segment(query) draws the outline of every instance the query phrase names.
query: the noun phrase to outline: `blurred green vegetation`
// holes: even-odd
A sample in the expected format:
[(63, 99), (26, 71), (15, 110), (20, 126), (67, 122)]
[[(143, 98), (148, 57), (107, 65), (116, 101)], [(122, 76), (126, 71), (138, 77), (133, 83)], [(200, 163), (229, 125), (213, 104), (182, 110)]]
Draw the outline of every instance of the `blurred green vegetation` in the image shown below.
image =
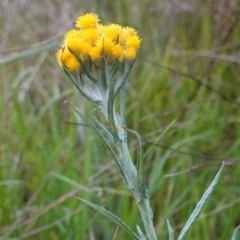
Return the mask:
[[(84, 1), (80, 0), (66, 1), (55, 0), (49, 1), (14, 1), (2, 0), (0, 4), (0, 87), (1, 91), (0, 106), (1, 131), (0, 154), (0, 239), (77, 239), (103, 240), (112, 239), (116, 230), (116, 226), (83, 205), (73, 196), (76, 195), (104, 206), (118, 216), (132, 228), (142, 224), (135, 203), (123, 183), (117, 167), (104, 147), (90, 129), (81, 125), (68, 124), (68, 122), (83, 123), (63, 102), (67, 99), (89, 117), (96, 107), (90, 104), (77, 92), (57, 65), (55, 59), (55, 52), (64, 33), (73, 26), (74, 22), (78, 16), (87, 12), (96, 12), (104, 23), (113, 22), (134, 27), (142, 38), (141, 51), (129, 78), (126, 109), (127, 126), (139, 132), (143, 138), (146, 172), (152, 207), (154, 211), (154, 221), (159, 239), (167, 239), (166, 219), (169, 219), (177, 236), (203, 193), (213, 179), (223, 160), (226, 162), (225, 170), (217, 187), (200, 218), (189, 233), (187, 239), (229, 239), (235, 227), (240, 224), (240, 187), (239, 182), (240, 170), (239, 166), (240, 158), (240, 109), (239, 105), (240, 73), (240, 6), (237, 0), (210, 1), (182, 0), (177, 1), (135, 0), (110, 1), (106, 0)], [(136, 146), (135, 138), (129, 135), (129, 143), (134, 157)], [(127, 239), (131, 237), (119, 228), (116, 239)], [(161, 136), (171, 123), (172, 127)], [(166, 174), (176, 174), (166, 178)]]

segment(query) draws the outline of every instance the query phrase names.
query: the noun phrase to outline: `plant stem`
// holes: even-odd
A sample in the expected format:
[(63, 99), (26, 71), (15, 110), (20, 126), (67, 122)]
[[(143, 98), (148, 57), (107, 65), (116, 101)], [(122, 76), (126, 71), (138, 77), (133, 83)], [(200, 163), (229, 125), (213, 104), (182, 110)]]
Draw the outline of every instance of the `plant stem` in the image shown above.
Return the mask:
[(157, 238), (153, 224), (152, 218), (153, 214), (151, 208), (149, 200), (149, 198), (144, 198), (138, 203), (138, 207), (142, 218), (147, 235), (149, 240), (157, 240)]
[(127, 186), (133, 194), (134, 197), (137, 202), (137, 205), (139, 209), (144, 225), (147, 235), (148, 239), (151, 240), (157, 240), (157, 239), (152, 219), (152, 211), (150, 205), (149, 199), (150, 198), (141, 196), (141, 194), (138, 187), (137, 176), (137, 170), (133, 163), (131, 158), (126, 140), (124, 141), (118, 140), (116, 143), (117, 148), (119, 152), (119, 161), (121, 165), (122, 171), (127, 182), (126, 183)]
[[(152, 218), (153, 214), (150, 205), (149, 198), (147, 194), (147, 190), (145, 188), (144, 194), (140, 186), (143, 182), (138, 181), (138, 173), (139, 169), (137, 170), (131, 158), (129, 151), (127, 140), (127, 133), (125, 129), (125, 122), (124, 111), (125, 107), (126, 85), (126, 79), (131, 69), (132, 65), (131, 65), (124, 69), (123, 75), (119, 78), (122, 85), (122, 88), (120, 85), (118, 89), (115, 93), (111, 73), (109, 68), (104, 68), (104, 72), (102, 76), (103, 80), (108, 83), (108, 95), (106, 108), (105, 110), (103, 106), (103, 111), (107, 117), (108, 123), (111, 133), (113, 137), (113, 143), (118, 151), (118, 163), (126, 185), (132, 193), (136, 201), (141, 215), (148, 239), (149, 240), (157, 240), (156, 234), (154, 228)], [(117, 112), (115, 101), (120, 90), (120, 101), (119, 103), (120, 117)], [(143, 174), (141, 171), (141, 177)], [(104, 99), (104, 96), (101, 97)]]

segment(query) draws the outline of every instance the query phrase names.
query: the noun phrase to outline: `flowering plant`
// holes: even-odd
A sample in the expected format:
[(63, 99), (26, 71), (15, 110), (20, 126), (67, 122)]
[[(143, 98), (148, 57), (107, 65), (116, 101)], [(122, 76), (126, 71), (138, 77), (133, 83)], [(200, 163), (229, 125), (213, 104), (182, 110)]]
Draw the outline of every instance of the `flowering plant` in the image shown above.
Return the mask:
[[(99, 24), (98, 16), (94, 14), (87, 14), (80, 17), (76, 22), (76, 29), (70, 30), (65, 36), (62, 46), (57, 53), (57, 60), (60, 67), (65, 71), (79, 91), (89, 100), (98, 104), (102, 107), (103, 113), (107, 116), (107, 104), (110, 97), (115, 98), (125, 83), (140, 46), (141, 41), (136, 32), (133, 28), (119, 26), (121, 25), (113, 24), (105, 25)], [(119, 75), (115, 82), (113, 82), (116, 75)], [(112, 96), (110, 96), (110, 88)]]
[[(145, 228), (145, 235), (138, 225), (136, 233), (131, 229), (118, 217), (104, 208), (83, 199), (79, 198), (83, 203), (97, 211), (108, 218), (131, 234), (134, 239), (145, 240), (145, 239), (156, 240), (157, 237), (153, 222), (153, 213), (151, 209), (143, 168), (143, 157), (141, 143), (141, 138), (137, 132), (126, 127), (124, 114), (125, 106), (126, 87), (127, 79), (140, 47), (141, 41), (135, 29), (114, 24), (103, 25), (99, 23), (98, 15), (90, 13), (79, 17), (75, 25), (76, 28), (69, 31), (66, 34), (61, 47), (57, 52), (56, 56), (58, 64), (64, 71), (81, 94), (90, 101), (97, 104), (106, 120), (106, 124), (102, 123), (96, 116), (92, 121), (71, 105), (73, 109), (95, 132), (107, 148), (118, 166), (126, 185), (131, 192), (135, 199)], [(179, 236), (178, 240), (183, 239), (190, 228), (196, 220), (207, 201), (218, 181), (222, 170), (221, 168), (197, 205)], [(127, 139), (127, 133), (133, 134), (137, 140), (137, 162), (135, 166), (130, 156)], [(167, 222), (169, 237), (170, 240), (174, 240), (174, 233), (168, 220)], [(232, 239), (236, 236), (236, 232)]]
[[(93, 122), (87, 118), (75, 108), (73, 108), (83, 119), (88, 125), (92, 127), (111, 153), (119, 168), (126, 184), (133, 194), (137, 202), (149, 239), (157, 239), (152, 220), (152, 211), (150, 207), (143, 170), (141, 143), (141, 139), (137, 132), (126, 128), (124, 114), (126, 86), (127, 79), (137, 54), (141, 41), (135, 29), (128, 27), (123, 27), (117, 24), (113, 24), (105, 25), (99, 24), (99, 20), (97, 15), (90, 13), (79, 17), (75, 24), (76, 28), (66, 33), (62, 46), (57, 52), (57, 60), (59, 65), (65, 72), (79, 91), (91, 102), (97, 103), (107, 121), (108, 125), (106, 128), (96, 117)], [(128, 149), (127, 138), (127, 131), (133, 133), (138, 139), (137, 169), (134, 165)], [(110, 215), (118, 222), (137, 239), (146, 239), (138, 226), (139, 236), (135, 233), (114, 215)], [(119, 97), (119, 101), (115, 100)], [(92, 203), (88, 203), (93, 207)], [(98, 207), (94, 205), (95, 209)]]

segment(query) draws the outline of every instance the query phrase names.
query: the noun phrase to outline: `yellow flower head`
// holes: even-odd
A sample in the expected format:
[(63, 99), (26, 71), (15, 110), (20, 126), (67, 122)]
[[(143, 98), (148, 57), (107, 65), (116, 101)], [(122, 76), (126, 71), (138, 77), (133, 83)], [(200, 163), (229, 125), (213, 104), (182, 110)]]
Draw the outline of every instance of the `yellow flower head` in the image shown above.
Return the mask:
[(68, 47), (72, 51), (78, 53), (80, 50), (81, 37), (81, 33), (78, 30), (74, 29), (69, 31), (68, 31), (65, 36), (64, 43), (64, 45)]
[(132, 36), (137, 35), (137, 32), (134, 28), (130, 27), (125, 27), (124, 29), (127, 33), (128, 31), (128, 34)]
[(128, 60), (133, 61), (136, 57), (136, 50), (132, 47), (128, 48), (127, 47), (125, 54), (125, 58)]
[(80, 64), (76, 58), (77, 57), (74, 57), (68, 48), (69, 47), (62, 47), (64, 48), (60, 49), (62, 53), (63, 54), (58, 53), (60, 58), (61, 58), (62, 67), (63, 66), (64, 66), (70, 71), (75, 71), (79, 69), (80, 68)]
[(100, 59), (101, 55), (101, 50), (99, 48), (95, 47), (94, 47), (90, 49), (89, 54), (90, 57), (92, 61), (98, 61)]
[(96, 29), (86, 29), (81, 32), (82, 34), (82, 39), (83, 39), (87, 41), (93, 45), (94, 45), (94, 44), (98, 39), (100, 36), (97, 31)]
[(80, 68), (80, 64), (75, 57), (72, 57), (68, 59), (65, 64), (66, 68), (70, 71), (75, 71), (79, 69)]
[(97, 28), (98, 33), (102, 34), (103, 33), (106, 31), (106, 26), (101, 24), (99, 24), (98, 23)]
[(90, 61), (97, 62), (102, 58), (110, 64), (116, 64), (117, 62), (128, 61), (133, 61), (136, 57), (141, 41), (135, 29), (128, 27), (123, 27), (117, 24), (110, 24), (106, 25), (98, 24), (99, 20), (97, 14), (89, 13), (78, 18), (75, 24), (76, 28), (69, 31), (65, 35), (61, 49), (57, 51), (56, 56), (58, 64), (62, 68), (66, 67), (70, 71), (75, 71), (79, 69), (81, 64), (88, 64), (85, 66), (93, 66)]
[(123, 29), (122, 27), (122, 30), (120, 34), (119, 39), (120, 44), (124, 45), (127, 39), (132, 36), (137, 36), (137, 35), (136, 31), (132, 28), (128, 27), (124, 27)]
[(113, 44), (111, 39), (107, 37), (100, 39), (96, 42), (96, 47), (102, 51), (100, 52), (106, 53), (104, 54), (109, 53), (110, 53), (112, 48)]
[(83, 29), (96, 28), (98, 24), (99, 20), (97, 15), (92, 13), (89, 13), (79, 17), (76, 22), (75, 26), (78, 28)]
[(117, 60), (117, 59), (121, 61), (122, 60), (123, 60), (124, 55), (123, 50), (120, 44), (117, 44), (113, 45), (113, 46), (111, 50), (111, 58), (115, 60)]
[(121, 26), (117, 24), (111, 24), (107, 26), (105, 32), (105, 37), (110, 37), (108, 38), (112, 39), (112, 42), (117, 43), (119, 39), (119, 37), (121, 30)]
[(140, 45), (141, 41), (139, 37), (137, 36), (130, 36), (130, 37), (126, 39), (126, 43), (125, 43), (127, 48), (131, 48), (131, 47), (135, 49), (138, 49)]
[(84, 40), (81, 40), (79, 47), (80, 51), (79, 49), (81, 55), (83, 56), (81, 57), (85, 57), (88, 56), (90, 51), (92, 47), (90, 43)]

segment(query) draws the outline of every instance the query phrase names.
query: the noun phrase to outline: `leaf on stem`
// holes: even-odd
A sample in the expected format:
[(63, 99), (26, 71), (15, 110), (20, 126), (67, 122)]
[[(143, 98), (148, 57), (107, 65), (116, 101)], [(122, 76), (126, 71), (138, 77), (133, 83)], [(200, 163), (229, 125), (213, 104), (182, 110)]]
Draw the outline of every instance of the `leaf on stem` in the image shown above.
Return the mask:
[(240, 225), (237, 227), (236, 227), (233, 233), (233, 235), (231, 239), (232, 240), (237, 240), (239, 235)]
[(90, 94), (86, 94), (85, 91), (82, 90), (78, 85), (75, 80), (65, 67), (63, 65), (63, 69), (65, 73), (70, 79), (71, 81), (80, 93), (86, 98), (90, 101), (95, 103), (99, 102), (99, 99), (95, 98), (95, 96), (93, 97), (94, 96), (90, 96)]
[(81, 202), (90, 207), (99, 213), (106, 217), (120, 227), (121, 227), (134, 237), (134, 239), (140, 240), (144, 240), (137, 235), (137, 234), (132, 231), (130, 227), (125, 224), (122, 220), (115, 215), (104, 208), (97, 205), (93, 203), (78, 197), (77, 197)]
[(69, 105), (75, 112), (76, 113), (93, 129), (99, 138), (102, 142), (107, 148), (113, 157), (117, 164), (120, 170), (125, 182), (128, 187), (129, 185), (129, 184), (122, 170), (120, 162), (119, 162), (117, 157), (113, 150), (107, 141), (104, 137), (103, 135), (92, 121), (91, 121), (79, 111), (72, 105), (68, 102)]
[(140, 227), (137, 225), (137, 231), (142, 240), (146, 240), (146, 238), (143, 233)]
[(195, 222), (199, 216), (201, 212), (207, 201), (211, 195), (215, 187), (218, 182), (222, 171), (224, 166), (224, 162), (222, 166), (216, 175), (210, 186), (208, 188), (203, 195), (201, 199), (198, 203), (193, 212), (189, 218), (186, 224), (182, 230), (177, 240), (182, 240), (185, 236), (189, 230)]
[(131, 64), (127, 64), (126, 61), (123, 66), (123, 70), (121, 71), (122, 75), (118, 78), (115, 85), (114, 90), (115, 98), (118, 95), (119, 91), (124, 85), (124, 84), (127, 80), (127, 78), (131, 70), (134, 63), (134, 60)]
[(143, 154), (142, 149), (141, 138), (137, 131), (132, 130), (127, 128), (125, 128), (126, 130), (134, 135), (136, 135), (135, 136), (137, 140), (137, 176), (138, 188), (141, 194), (141, 197), (144, 198), (148, 198), (148, 196), (146, 184), (144, 172), (143, 167)]
[(114, 116), (114, 110), (115, 112), (114, 103), (115, 99), (114, 94), (114, 87), (113, 82), (110, 81), (109, 86), (109, 87), (108, 104), (108, 109), (107, 107), (108, 115), (108, 121), (111, 132), (113, 136), (113, 138), (115, 141), (117, 137), (118, 139), (118, 136), (116, 124)]
[(167, 224), (169, 236), (169, 240), (174, 240), (174, 230), (173, 230), (169, 221), (170, 220), (167, 220)]

